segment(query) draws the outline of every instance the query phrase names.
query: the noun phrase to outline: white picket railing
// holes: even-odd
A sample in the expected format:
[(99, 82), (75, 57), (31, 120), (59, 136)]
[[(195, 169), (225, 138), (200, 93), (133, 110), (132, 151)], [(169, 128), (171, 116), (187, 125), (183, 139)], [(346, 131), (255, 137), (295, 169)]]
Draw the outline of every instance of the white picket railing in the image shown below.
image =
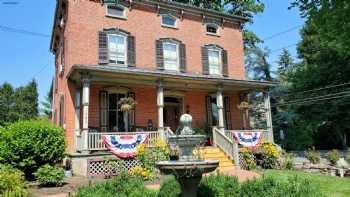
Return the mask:
[(158, 138), (159, 136), (159, 132), (157, 131), (149, 131), (145, 132), (89, 132), (88, 135), (88, 150), (92, 151), (93, 150), (107, 150), (107, 149), (102, 139), (102, 135), (125, 135), (142, 134), (146, 134), (148, 135), (147, 146), (150, 147), (154, 146), (154, 139)]
[(240, 165), (239, 164), (238, 151), (238, 146), (237, 142), (235, 142), (227, 136), (226, 136), (224, 132), (214, 127), (213, 130), (213, 135), (214, 145), (218, 147), (227, 154), (230, 158), (230, 159), (234, 160), (236, 166)]

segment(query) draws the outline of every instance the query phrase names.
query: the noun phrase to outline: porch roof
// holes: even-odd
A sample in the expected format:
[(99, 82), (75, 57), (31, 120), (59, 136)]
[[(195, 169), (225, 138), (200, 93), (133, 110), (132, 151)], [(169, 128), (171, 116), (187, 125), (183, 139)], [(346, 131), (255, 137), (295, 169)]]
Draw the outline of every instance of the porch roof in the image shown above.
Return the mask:
[(217, 85), (222, 85), (224, 89), (229, 90), (233, 89), (242, 91), (249, 90), (266, 90), (276, 85), (276, 83), (267, 81), (243, 80), (233, 79), (228, 77), (208, 75), (197, 74), (166, 71), (133, 67), (124, 67), (113, 65), (100, 65), (76, 64), (71, 67), (67, 75), (67, 78), (80, 84), (82, 74), (83, 75), (88, 75), (93, 82), (110, 83), (115, 83), (129, 85), (148, 85), (155, 86), (158, 80), (162, 80), (165, 87), (174, 87), (188, 89), (217, 89)]

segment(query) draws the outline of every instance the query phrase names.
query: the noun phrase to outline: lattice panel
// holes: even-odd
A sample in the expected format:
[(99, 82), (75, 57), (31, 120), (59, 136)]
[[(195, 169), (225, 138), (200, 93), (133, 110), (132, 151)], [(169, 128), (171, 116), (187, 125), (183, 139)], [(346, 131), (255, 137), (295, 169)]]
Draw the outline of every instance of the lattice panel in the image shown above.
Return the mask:
[(243, 159), (243, 156), (240, 152), (239, 154), (239, 164), (241, 169), (246, 169), (245, 163)]
[(139, 166), (140, 164), (136, 159), (120, 160), (114, 160), (117, 161), (124, 161), (122, 162), (113, 162), (101, 159), (102, 160), (98, 160), (94, 159), (95, 160), (89, 160), (88, 163), (88, 176), (100, 176), (117, 175), (121, 172), (124, 171), (128, 171), (132, 168), (136, 166)]

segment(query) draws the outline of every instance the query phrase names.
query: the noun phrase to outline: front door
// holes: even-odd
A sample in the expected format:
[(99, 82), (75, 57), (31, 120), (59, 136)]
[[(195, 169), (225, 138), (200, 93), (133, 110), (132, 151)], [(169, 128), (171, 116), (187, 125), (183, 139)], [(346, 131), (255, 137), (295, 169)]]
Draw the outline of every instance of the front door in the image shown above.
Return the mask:
[(164, 103), (165, 103), (163, 115), (164, 119), (164, 125), (167, 127), (169, 127), (175, 132), (179, 125), (179, 121), (181, 110), (181, 99), (173, 97), (165, 97), (164, 99)]

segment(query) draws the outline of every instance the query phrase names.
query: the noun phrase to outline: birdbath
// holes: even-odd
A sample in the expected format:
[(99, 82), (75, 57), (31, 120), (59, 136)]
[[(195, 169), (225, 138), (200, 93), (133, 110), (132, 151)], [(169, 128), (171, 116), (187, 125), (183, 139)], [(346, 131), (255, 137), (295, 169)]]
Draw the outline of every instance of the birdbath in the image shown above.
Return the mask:
[(195, 159), (193, 155), (193, 149), (207, 138), (205, 135), (194, 135), (194, 131), (191, 127), (192, 123), (192, 119), (191, 115), (187, 114), (183, 114), (180, 118), (180, 135), (173, 135), (168, 137), (168, 142), (171, 147), (178, 146), (180, 150), (179, 160), (171, 161), (160, 161), (156, 163), (156, 167), (164, 174), (171, 174), (175, 176), (176, 180), (180, 183), (182, 196), (185, 197), (193, 197), (197, 196), (198, 185), (202, 177), (202, 173), (207, 173), (213, 171), (217, 168), (219, 164), (219, 160), (209, 160)]

